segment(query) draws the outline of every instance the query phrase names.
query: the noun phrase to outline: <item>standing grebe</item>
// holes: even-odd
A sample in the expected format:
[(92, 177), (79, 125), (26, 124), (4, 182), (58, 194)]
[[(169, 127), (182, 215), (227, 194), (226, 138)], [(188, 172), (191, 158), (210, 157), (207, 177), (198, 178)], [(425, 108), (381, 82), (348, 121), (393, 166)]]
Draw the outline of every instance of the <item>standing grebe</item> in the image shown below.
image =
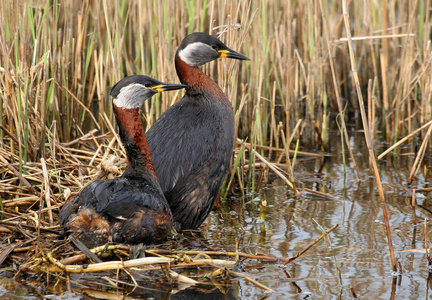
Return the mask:
[(132, 75), (121, 80), (110, 90), (113, 98), (113, 108), (119, 129), (119, 135), (127, 155), (128, 165), (124, 173), (119, 178), (104, 180), (98, 180), (88, 185), (72, 200), (65, 204), (60, 213), (61, 225), (65, 227), (68, 231), (79, 235), (79, 239), (88, 247), (93, 247), (104, 244), (109, 241), (129, 243), (133, 244), (142, 243), (149, 244), (158, 242), (166, 238), (172, 227), (172, 215), (168, 204), (157, 180), (143, 127), (139, 115), (139, 109), (146, 100), (158, 92), (181, 89), (186, 87), (185, 85), (164, 83), (143, 75)]
[(170, 205), (176, 228), (181, 230), (186, 229), (197, 229), (204, 221), (210, 212), (219, 193), (222, 183), (228, 172), (233, 149), (234, 137), (234, 115), (232, 106), (219, 86), (197, 67), (221, 57), (225, 57), (249, 61), (247, 57), (229, 48), (218, 39), (205, 33), (192, 33), (183, 40), (175, 55), (175, 64), (178, 77), (182, 83), (188, 85), (185, 96), (165, 111), (162, 115), (146, 133), (156, 172), (164, 194)]

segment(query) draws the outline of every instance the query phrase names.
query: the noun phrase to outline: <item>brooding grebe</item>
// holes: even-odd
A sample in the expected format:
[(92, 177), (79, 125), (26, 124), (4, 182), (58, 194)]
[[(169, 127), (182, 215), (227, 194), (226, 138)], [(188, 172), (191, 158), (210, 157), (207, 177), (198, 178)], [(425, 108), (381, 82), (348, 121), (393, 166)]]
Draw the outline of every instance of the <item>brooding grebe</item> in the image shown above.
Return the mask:
[(65, 204), (60, 213), (61, 225), (74, 234), (79, 234), (79, 240), (89, 247), (93, 247), (104, 244), (110, 241), (135, 244), (140, 243), (148, 244), (160, 242), (169, 234), (172, 226), (172, 214), (158, 182), (151, 158), (146, 138), (139, 114), (139, 110), (144, 101), (159, 92), (185, 88), (185, 85), (163, 83), (144, 75), (132, 75), (121, 80), (110, 90), (113, 98), (113, 107), (119, 130), (119, 135), (127, 154), (128, 165), (125, 171), (119, 178), (95, 181), (88, 185), (72, 199)]

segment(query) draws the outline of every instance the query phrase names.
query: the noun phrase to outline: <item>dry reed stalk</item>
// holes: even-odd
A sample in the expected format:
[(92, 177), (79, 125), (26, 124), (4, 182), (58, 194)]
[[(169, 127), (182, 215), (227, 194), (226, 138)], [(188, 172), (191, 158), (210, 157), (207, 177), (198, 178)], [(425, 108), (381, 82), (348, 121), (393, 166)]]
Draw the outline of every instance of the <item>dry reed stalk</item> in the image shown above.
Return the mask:
[[(284, 145), (286, 161), (285, 166), (291, 182), (295, 182), (294, 173), (294, 165), (291, 164), (291, 162), (289, 152), (289, 147), (287, 144), (284, 132), (285, 131), (281, 130), (281, 136), (283, 147)], [(295, 153), (294, 155), (296, 155)]]
[[(84, 265), (63, 265), (58, 261), (54, 263), (58, 269), (50, 268), (50, 272), (61, 272), (63, 271), (71, 273), (89, 273), (102, 271), (113, 270), (118, 270), (128, 268), (140, 267), (148, 265), (158, 264), (162, 265), (164, 264), (171, 263), (174, 259), (159, 257), (147, 257), (143, 258), (135, 259), (123, 261), (111, 261), (99, 263)], [(52, 257), (50, 258), (54, 261)]]
[[(402, 103), (406, 88), (406, 84), (409, 80), (409, 75), (412, 64), (408, 62), (409, 56), (407, 54), (413, 50), (406, 50), (409, 49), (413, 49), (413, 45), (409, 41), (405, 41), (406, 45), (401, 52), (401, 66), (400, 71), (401, 73), (397, 81), (396, 86), (396, 94), (394, 99), (392, 102), (392, 107), (394, 107), (394, 130), (392, 133), (392, 139), (397, 140), (403, 127), (404, 123), (401, 121), (405, 119), (405, 108), (401, 105)], [(411, 30), (412, 18), (409, 22), (408, 31)]]
[(376, 163), (375, 158), (373, 151), (373, 146), (371, 140), (370, 133), (366, 116), (362, 94), (357, 73), (357, 69), (355, 60), (354, 55), (351, 37), (351, 32), (349, 20), (349, 16), (347, 2), (346, 0), (343, 0), (343, 13), (345, 25), (346, 33), (348, 40), (348, 46), (353, 76), (353, 80), (355, 85), (361, 114), (364, 131), (365, 138), (367, 146), (377, 185), (381, 201), (382, 207), (385, 226), (387, 235), (387, 239), (388, 243), (392, 266), (394, 271), (396, 272), (397, 268), (391, 235), (391, 230), (388, 217), (387, 208), (383, 191), (380, 177)]
[(69, 93), (74, 100), (88, 113), (90, 117), (94, 122), (98, 128), (98, 129), (100, 128), (98, 124), (96, 119), (91, 111), (75, 96), (67, 87), (63, 86), (60, 88), (62, 88)]
[[(151, 267), (141, 268), (142, 266), (154, 264), (160, 264), (169, 277), (185, 283), (191, 283), (195, 284), (199, 282), (171, 270), (171, 268), (185, 268), (204, 266), (211, 266), (215, 268), (225, 267), (224, 271), (231, 273), (232, 275), (239, 276), (263, 289), (270, 291), (271, 290), (244, 274), (234, 272), (225, 268), (234, 266), (237, 261), (230, 261), (219, 259), (213, 259), (208, 255), (217, 255), (230, 256), (229, 253), (225, 252), (205, 251), (193, 251), (177, 252), (185, 258), (185, 252), (197, 255), (195, 260), (185, 259), (188, 263), (173, 264), (174, 258), (161, 257), (158, 253), (174, 254), (176, 252), (155, 250), (146, 250), (147, 253), (160, 256), (155, 258), (150, 257), (125, 261), (114, 261), (102, 263), (91, 264), (83, 266), (79, 265), (67, 265), (64, 263), (75, 263), (81, 261), (85, 255), (78, 255), (58, 261), (53, 257), (51, 253), (47, 253), (47, 259), (53, 264), (46, 267), (41, 267), (46, 271), (55, 273), (65, 271), (71, 273), (85, 273), (112, 270), (117, 270), (129, 268), (131, 270), (146, 271), (156, 270), (160, 267)], [(276, 260), (276, 258), (262, 255), (253, 255), (236, 252), (230, 255), (236, 257), (245, 257), (257, 259)], [(100, 247), (90, 250), (95, 253), (106, 251), (105, 247)], [(110, 251), (119, 249), (117, 245), (115, 248), (111, 249), (113, 246), (109, 246)], [(202, 256), (209, 257), (204, 259), (197, 259)], [(130, 248), (126, 246), (120, 245), (120, 247), (127, 247), (126, 250)], [(140, 267), (139, 270), (135, 268)], [(35, 267), (34, 265), (30, 270)]]
[(146, 250), (146, 253), (154, 255), (179, 255), (177, 256), (186, 255), (197, 255), (218, 256), (239, 257), (252, 259), (270, 261), (285, 260), (284, 258), (280, 258), (268, 255), (261, 255), (263, 254), (256, 255), (245, 253), (239, 252), (213, 251), (209, 251), (187, 250), (171, 251), (165, 250)]
[[(389, 112), (389, 106), (388, 77), (389, 55), (388, 39), (383, 39), (383, 49), (380, 49), (381, 75), (382, 74), (383, 101), (384, 113)], [(382, 24), (383, 32), (387, 34), (387, 14), (386, 1), (382, 1)], [(384, 119), (386, 132), (391, 133), (389, 119), (385, 118)], [(385, 135), (388, 143), (390, 140), (390, 134)]]
[(334, 52), (331, 48), (330, 43), (329, 31), (325, 14), (323, 9), (322, 0), (319, 1), (320, 10), (322, 18), (324, 31), (325, 35), (325, 40), (327, 48), (330, 67), (331, 72), (333, 81), (333, 85), (339, 114), (340, 115), (341, 125), (343, 129), (343, 133), (345, 141), (345, 146), (347, 147), (350, 159), (353, 163), (357, 176), (360, 180), (361, 176), (360, 175), (360, 170), (359, 170), (355, 160), (354, 155), (350, 146), (345, 120), (341, 98), (340, 93), (338, 80), (336, 75), (335, 68), (333, 60)]
[[(416, 37), (416, 35), (412, 33), (410, 34), (399, 34), (381, 35), (377, 35), (367, 36), (359, 37), (361, 36), (352, 37), (352, 41), (357, 41), (368, 40), (379, 39), (379, 40), (395, 38), (414, 37)], [(343, 37), (335, 41), (332, 42), (339, 43), (346, 42), (349, 40), (345, 37)]]
[(53, 218), (53, 214), (51, 206), (51, 193), (50, 188), (49, 177), (45, 160), (44, 158), (41, 158), (41, 162), (43, 173), (44, 182), (44, 187), (42, 190), (43, 192), (41, 193), (45, 195), (45, 202), (47, 206), (48, 211), (49, 223), (52, 227), (54, 223)]
[(301, 251), (299, 252), (295, 255), (289, 258), (284, 262), (280, 265), (283, 266), (284, 266), (291, 262), (299, 257), (307, 251), (322, 239), (325, 237), (332, 231), (338, 227), (338, 223), (327, 230), (319, 237), (313, 242), (307, 246)]
[(368, 109), (367, 113), (368, 125), (371, 131), (371, 139), (373, 144), (375, 144), (374, 141), (374, 121), (375, 119), (374, 114), (374, 110), (373, 97), (372, 84), (372, 80), (369, 80), (368, 82), (367, 97), (367, 109)]
[[(77, 291), (76, 289), (72, 290), (72, 288), (68, 289), (70, 295), (74, 294), (75, 293), (81, 294), (81, 293), (94, 299), (98, 299), (117, 300), (135, 300), (136, 298), (135, 296), (131, 296), (125, 295), (114, 294), (110, 291), (106, 291), (98, 289), (86, 288), (80, 289)], [(102, 278), (105, 279), (107, 278)]]
[[(253, 152), (256, 157), (260, 160), (271, 170), (283, 180), (288, 186), (291, 189), (297, 194), (298, 192), (295, 187), (293, 183), (292, 183), (279, 171), (275, 168), (273, 164), (269, 162), (255, 150), (251, 147), (247, 147), (247, 145), (246, 148), (248, 148), (249, 151)], [(242, 142), (240, 141), (238, 140), (238, 142)]]
[(413, 221), (414, 229), (417, 225), (417, 218), (415, 210), (416, 202), (416, 192), (418, 192), (414, 189), (412, 190), (411, 199), (411, 206), (413, 210)]
[(403, 250), (399, 251), (402, 253), (423, 253), (427, 254), (427, 253), (432, 251), (432, 247), (427, 247), (429, 248), (419, 248)]
[(427, 220), (425, 217), (424, 222), (424, 238), (425, 250), (428, 262), (429, 269), (432, 265), (432, 257), (431, 248), (428, 247), (427, 227)]
[[(253, 279), (246, 275), (242, 273), (233, 271), (225, 268), (223, 271), (230, 273), (230, 274), (235, 276), (244, 278), (247, 281), (264, 290), (270, 292), (275, 292), (273, 289), (269, 288)], [(218, 268), (218, 266), (212, 264), (208, 264), (216, 268)]]
[(411, 184), (413, 180), (421, 165), (422, 164), (420, 164), (424, 156), (427, 149), (428, 142), (432, 132), (432, 124), (431, 124), (428, 129), (420, 147), (417, 154), (411, 170), (410, 173), (407, 183)]
[[(129, 245), (105, 245), (103, 246), (97, 247), (89, 250), (93, 253), (98, 254), (99, 254), (102, 258), (104, 254), (106, 254), (110, 252), (116, 252), (124, 254), (125, 253), (129, 253), (131, 250)], [(80, 254), (77, 254), (73, 256), (64, 258), (59, 261), (62, 265), (69, 265), (77, 263), (83, 261), (89, 257), (84, 253)]]
[(37, 196), (40, 196), (40, 194), (18, 171), (18, 170), (13, 167), (0, 153), (0, 160), (7, 168), (13, 172), (28, 189), (31, 192)]
[(166, 270), (166, 272), (169, 276), (170, 278), (184, 283), (191, 284), (198, 284), (199, 282), (186, 276), (176, 273), (178, 272), (173, 271), (170, 269), (168, 264), (163, 265), (161, 267)]
[(301, 192), (301, 194), (304, 194), (309, 193), (315, 195), (319, 197), (335, 200), (337, 200), (337, 198), (333, 196), (332, 195), (317, 191), (306, 188), (303, 188)]
[(75, 144), (85, 142), (91, 139), (92, 140), (94, 140), (94, 136), (93, 136), (97, 131), (98, 133), (98, 129), (94, 129), (84, 135), (72, 141), (66, 143), (62, 143), (60, 144), (64, 147), (69, 147)]
[[(283, 152), (283, 153), (287, 152), (291, 154), (297, 153), (298, 156), (304, 156), (314, 158), (320, 158), (330, 156), (332, 155), (322, 153), (318, 153), (302, 151), (298, 151), (277, 147), (273, 147), (260, 145), (256, 145), (256, 148), (259, 149), (278, 152)], [(253, 144), (249, 143), (237, 139), (236, 142), (239, 145), (245, 144), (247, 147), (251, 147), (252, 145)]]
[[(7, 220), (0, 220), (0, 224), (3, 224), (12, 226), (16, 227), (19, 226), (37, 231), (37, 230), (44, 231), (57, 234), (59, 232), (56, 230), (51, 229), (53, 228), (48, 228), (40, 226), (39, 227), (35, 226), (33, 226), (21, 223), (22, 222), (13, 222), (9, 219)], [(34, 215), (34, 212), (30, 214)]]
[[(270, 134), (269, 141), (268, 145), (270, 149), (272, 148), (273, 144), (274, 135), (276, 130), (275, 109), (276, 86), (276, 81), (275, 83), (274, 81), (273, 86), (271, 101), (270, 114), (271, 114), (270, 119)], [(268, 153), (268, 160), (272, 159), (271, 158), (272, 153), (271, 149)]]

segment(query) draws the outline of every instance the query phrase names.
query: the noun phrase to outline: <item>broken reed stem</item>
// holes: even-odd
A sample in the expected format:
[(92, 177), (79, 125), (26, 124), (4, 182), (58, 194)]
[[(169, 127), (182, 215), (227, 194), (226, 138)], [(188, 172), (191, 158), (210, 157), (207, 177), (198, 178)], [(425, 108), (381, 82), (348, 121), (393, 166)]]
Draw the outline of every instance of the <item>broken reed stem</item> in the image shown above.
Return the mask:
[(317, 191), (309, 189), (310, 188), (303, 188), (302, 191), (302, 193), (306, 193), (304, 192), (310, 193), (316, 195), (320, 197), (327, 198), (335, 200), (337, 200), (337, 198), (333, 196), (332, 195)]
[(59, 87), (67, 91), (71, 96), (89, 115), (94, 122), (96, 126), (100, 129), (99, 125), (96, 119), (91, 111), (71, 92), (68, 88), (64, 86), (61, 86)]
[[(6, 220), (0, 220), (0, 224), (2, 223), (7, 224), (13, 226), (18, 226), (18, 225), (22, 226), (36, 230), (36, 228), (37, 227), (26, 224), (24, 224), (17, 222), (11, 222), (11, 220), (20, 219), (24, 219), (38, 212), (34, 211), (30, 211), (31, 212), (9, 218)], [(55, 231), (51, 229), (59, 227), (59, 225), (56, 225), (51, 228), (45, 228), (41, 227), (40, 229), (43, 230), (50, 231), (54, 233), (58, 233)], [(49, 209), (47, 208), (46, 208), (38, 210), (42, 213), (46, 212)], [(52, 206), (51, 209), (58, 209), (62, 206), (59, 206), (55, 205), (57, 206)]]
[(184, 254), (189, 255), (195, 255), (204, 254), (210, 256), (222, 256), (237, 257), (253, 259), (262, 260), (276, 261), (280, 259), (283, 260), (287, 260), (284, 258), (280, 258), (272, 256), (264, 255), (256, 255), (239, 252), (239, 253), (234, 252), (216, 251), (203, 251), (193, 250), (179, 251), (157, 250), (146, 250), (145, 253), (155, 255), (167, 255), (171, 254), (176, 255)]
[(350, 27), (347, 0), (342, 0), (343, 14), (347, 38), (348, 40), (347, 44), (348, 44), (349, 53), (354, 84), (355, 84), (363, 125), (365, 138), (377, 185), (381, 201), (383, 213), (389, 248), (391, 260), (392, 267), (395, 272), (397, 271), (397, 267), (392, 241), (391, 235), (391, 231), (385, 199), (379, 174), (371, 141), (370, 133), (367, 119), (364, 106), (364, 103), (358, 77), (356, 64), (354, 56), (353, 47), (353, 43), (351, 37), (351, 29)]
[[(377, 35), (358, 37), (351, 37), (351, 40), (354, 41), (368, 40), (377, 39), (399, 38), (414, 37), (416, 37), (416, 34), (410, 33), (411, 34), (407, 34), (403, 33), (405, 34), (401, 34), (381, 35)], [(332, 41), (335, 43), (347, 42), (349, 40), (346, 38), (341, 38), (338, 40)]]
[(166, 272), (170, 278), (175, 280), (180, 281), (184, 283), (191, 284), (195, 284), (199, 283), (199, 282), (186, 276), (179, 274), (176, 272), (170, 269), (170, 266), (167, 264), (165, 264), (161, 266)]
[(415, 206), (416, 204), (416, 189), (413, 189), (412, 191), (411, 204), (413, 211), (413, 225), (415, 226), (417, 225), (416, 214)]
[(420, 131), (432, 125), (432, 121), (429, 121), (429, 122), (425, 124), (419, 128), (409, 134), (390, 147), (378, 156), (378, 160), (382, 159), (385, 156), (395, 148), (397, 147), (413, 136)]
[(22, 176), (20, 172), (13, 167), (0, 153), (0, 161), (4, 163), (6, 165), (8, 169), (14, 173), (27, 188), (30, 192), (37, 196), (40, 196), (40, 193)]
[[(320, 157), (326, 157), (331, 156), (333, 155), (322, 153), (317, 153), (301, 151), (297, 151), (289, 149), (287, 149), (287, 150), (283, 148), (266, 146), (260, 145), (255, 145), (256, 148), (259, 149), (278, 152), (283, 152), (288, 151), (289, 154), (297, 154), (297, 156), (301, 156)], [(248, 147), (252, 147), (252, 144), (250, 143), (245, 142), (240, 139), (237, 139), (236, 141), (238, 145), (243, 145), (243, 144)], [(292, 139), (292, 135), (287, 143), (289, 145)]]
[[(50, 187), (48, 171), (47, 170), (46, 163), (44, 158), (41, 158), (41, 163), (43, 172), (44, 186), (45, 201), (48, 209), (48, 213), (49, 221), (50, 226), (53, 226), (54, 222), (53, 221), (53, 215), (51, 207)], [(42, 206), (39, 208), (42, 209)]]
[(286, 149), (285, 153), (286, 159), (286, 166), (289, 177), (292, 182), (294, 182), (294, 173), (288, 151), (289, 150), (289, 146), (286, 141), (285, 134), (283, 130), (281, 130), (281, 136), (284, 148), (285, 149)]
[(425, 246), (426, 256), (428, 260), (429, 266), (431, 266), (432, 261), (431, 252), (431, 248), (430, 250), (428, 246), (427, 229), (427, 220), (425, 217), (424, 222), (424, 240)]
[(260, 155), (256, 150), (252, 149), (249, 150), (253, 150), (253, 151), (257, 158), (263, 162), (265, 164), (287, 184), (297, 195), (299, 193), (296, 188), (294, 184), (289, 181), (281, 172), (274, 167), (272, 163), (268, 162), (265, 158)]
[[(93, 253), (101, 253), (109, 251), (109, 252), (116, 251), (130, 252), (130, 246), (121, 244), (119, 245), (113, 245), (105, 246), (107, 245), (97, 247), (89, 250)], [(82, 261), (86, 259), (87, 255), (84, 253), (80, 254), (78, 254), (71, 257), (65, 258), (61, 260), (60, 259), (60, 263), (64, 265), (68, 265)]]
[(87, 133), (80, 137), (75, 139), (72, 141), (64, 143), (61, 143), (61, 146), (65, 147), (69, 147), (75, 144), (87, 141), (88, 140), (92, 140), (94, 139), (93, 135), (100, 130), (96, 129), (92, 129), (94, 130), (91, 130)]
[(98, 257), (79, 240), (72, 235), (71, 234), (68, 238), (68, 240), (72, 241), (74, 245), (90, 259), (94, 262), (96, 263), (100, 263), (103, 261)]
[(412, 212), (413, 224), (412, 243), (412, 248), (413, 250), (416, 246), (417, 228), (416, 209), (416, 191), (414, 188), (412, 191), (411, 202)]
[[(190, 263), (169, 265), (176, 260), (174, 258), (158, 257), (149, 257), (124, 261), (115, 261), (91, 264), (87, 265), (66, 265), (63, 263), (68, 262), (77, 261), (77, 259), (85, 258), (85, 254), (75, 256), (71, 258), (60, 261), (54, 258), (51, 253), (47, 253), (46, 256), (48, 260), (53, 264), (46, 270), (50, 272), (60, 272), (64, 271), (68, 273), (86, 273), (111, 270), (117, 270), (129, 268), (139, 267), (147, 265), (161, 264), (162, 269), (164, 269), (169, 277), (186, 283), (193, 284), (199, 283), (199, 282), (171, 270), (172, 267), (211, 266), (221, 270), (221, 265), (226, 267), (222, 270), (235, 276), (241, 277), (259, 287), (267, 291), (273, 292), (275, 291), (263, 285), (244, 274), (227, 269), (227, 267), (234, 267), (236, 261), (230, 261), (218, 259), (197, 259)], [(99, 247), (91, 250), (93, 252), (99, 252), (106, 247)], [(205, 255), (205, 252), (195, 251), (189, 251), (196, 253), (198, 255)], [(246, 255), (255, 258), (269, 257), (263, 256)], [(244, 255), (236, 251), (234, 255), (238, 257)], [(149, 249), (148, 253), (155, 254), (155, 251), (150, 251)], [(216, 252), (219, 254), (226, 255), (224, 252)], [(141, 270), (151, 270), (146, 268)], [(154, 267), (150, 269), (155, 269)]]
[[(233, 268), (238, 258), (245, 258), (270, 261), (287, 260), (284, 258), (280, 258), (264, 255), (255, 255), (238, 252), (210, 251), (195, 251), (197, 250), (183, 251), (155, 250), (146, 250), (145, 253), (157, 256), (156, 258), (169, 259), (169, 261), (151, 261), (151, 257), (147, 257), (148, 260), (139, 261), (141, 260), (116, 261), (86, 265), (72, 265), (88, 258), (87, 254), (79, 254), (60, 260), (55, 259), (50, 252), (46, 254), (48, 259), (53, 265), (47, 266), (46, 271), (53, 272), (60, 272), (65, 271), (73, 273), (83, 273), (134, 267), (171, 262), (171, 268), (196, 267), (210, 265), (217, 265), (219, 269), (221, 266)], [(109, 253), (113, 251), (129, 252), (131, 248), (127, 245), (109, 245), (108, 247), (104, 246), (97, 247), (90, 250), (93, 253)], [(235, 257), (236, 260), (213, 259), (210, 255), (217, 256), (222, 256)], [(185, 257), (185, 263), (173, 263), (183, 256)], [(157, 270), (159, 267), (141, 269), (144, 271)], [(196, 255), (196, 258), (192, 259), (188, 258), (188, 255)], [(167, 258), (162, 255), (175, 256), (177, 258)], [(28, 267), (25, 269), (32, 269), (32, 267)], [(197, 258), (204, 256), (204, 259)], [(117, 268), (121, 264), (125, 265)]]
[(343, 109), (338, 81), (335, 70), (333, 59), (333, 54), (332, 50), (330, 46), (330, 40), (329, 36), (327, 23), (322, 4), (322, 0), (320, 0), (319, 3), (323, 24), (329, 60), (330, 67), (331, 71), (334, 90), (339, 114), (343, 133), (345, 141), (345, 145), (347, 148), (349, 156), (352, 162), (357, 175), (358, 179), (362, 179), (361, 178), (360, 172), (355, 160), (354, 155), (351, 148), (347, 129), (344, 117)]
[[(297, 195), (299, 193), (295, 187), (293, 183), (292, 183), (278, 170), (276, 168), (273, 164), (269, 162), (255, 150), (253, 148), (251, 145), (252, 144), (245, 144), (246, 147), (249, 151), (253, 151), (254, 155), (260, 160), (270, 169), (282, 179)], [(240, 143), (242, 143), (242, 141), (238, 139), (236, 140)]]
[(281, 266), (284, 266), (289, 263), (301, 256), (304, 253), (312, 247), (317, 243), (331, 232), (338, 227), (338, 224), (336, 224), (329, 229), (324, 232), (323, 234), (301, 251), (299, 252), (295, 255), (289, 258), (283, 263), (282, 262)]
[(407, 183), (411, 184), (417, 172), (420, 167), (425, 153), (427, 149), (427, 147), (432, 130), (432, 123), (429, 127), (427, 132), (425, 136), (419, 149), (412, 167)]
[[(249, 282), (266, 291), (271, 292), (275, 292), (274, 290), (260, 283), (246, 275), (242, 273), (233, 271), (228, 269), (224, 269), (224, 270), (232, 275), (244, 278), (245, 280)], [(216, 268), (220, 268), (217, 266), (212, 264), (208, 264)]]
[[(171, 258), (157, 257), (146, 257), (144, 258), (135, 259), (123, 261), (112, 261), (92, 264), (84, 265), (63, 265), (58, 261), (54, 263), (58, 269), (52, 268), (49, 270), (52, 272), (58, 272), (63, 271), (71, 273), (88, 273), (101, 271), (114, 270), (118, 270), (126, 268), (138, 267), (147, 265), (158, 264), (163, 264), (170, 263), (175, 260)], [(51, 256), (50, 260), (54, 260)]]

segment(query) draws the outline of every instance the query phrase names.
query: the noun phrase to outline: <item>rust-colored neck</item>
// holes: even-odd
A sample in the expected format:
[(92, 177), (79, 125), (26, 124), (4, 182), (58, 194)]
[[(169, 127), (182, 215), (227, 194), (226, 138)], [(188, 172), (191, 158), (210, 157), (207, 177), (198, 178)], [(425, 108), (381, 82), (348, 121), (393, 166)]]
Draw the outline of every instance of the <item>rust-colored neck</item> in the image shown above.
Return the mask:
[[(201, 71), (198, 67), (189, 65), (185, 62), (178, 56), (175, 57), (175, 63), (177, 74), (181, 82), (182, 83), (187, 85), (193, 89), (197, 90), (208, 91), (215, 97), (222, 99), (227, 99), (221, 88), (209, 77)], [(187, 92), (188, 94), (189, 90), (188, 88)]]
[(151, 158), (151, 155), (145, 134), (139, 115), (139, 108), (128, 109), (120, 108), (114, 104), (113, 106), (119, 128), (119, 134), (126, 151), (129, 164), (134, 165), (144, 165), (152, 174), (156, 178), (157, 178)]

